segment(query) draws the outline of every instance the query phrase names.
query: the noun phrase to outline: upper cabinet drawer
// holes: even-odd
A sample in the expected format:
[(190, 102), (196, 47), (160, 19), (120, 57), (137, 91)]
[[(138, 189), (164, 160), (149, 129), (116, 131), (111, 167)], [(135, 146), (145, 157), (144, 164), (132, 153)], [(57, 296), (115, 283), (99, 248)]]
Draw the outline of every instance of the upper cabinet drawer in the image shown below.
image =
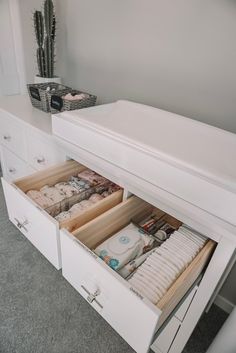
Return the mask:
[(25, 176), (33, 173), (34, 169), (28, 166), (24, 161), (19, 158), (13, 153), (11, 152), (7, 149), (3, 147), (1, 147), (2, 155), (2, 164), (4, 177), (9, 181), (11, 181)]
[(52, 137), (48, 138), (41, 133), (38, 133), (32, 129), (27, 130), (27, 140), (28, 158), (28, 162), (34, 169), (41, 170), (47, 168), (57, 163), (65, 161), (66, 159), (65, 155), (53, 141)]
[(61, 255), (59, 233), (59, 228), (62, 226), (70, 230), (78, 228), (122, 201), (123, 191), (115, 189), (115, 191), (107, 196), (92, 204), (87, 208), (74, 210), (67, 219), (56, 220), (54, 217), (58, 215), (61, 211), (66, 211), (82, 200), (88, 199), (95, 192), (101, 193), (106, 191), (107, 185), (102, 185), (92, 186), (84, 191), (71, 196), (67, 195), (62, 197), (57, 192), (55, 197), (61, 197), (61, 201), (52, 201), (53, 195), (46, 197), (50, 198), (50, 205), (46, 208), (45, 203), (48, 199), (41, 198), (41, 207), (39, 201), (35, 202), (26, 194), (29, 190), (39, 191), (43, 187), (47, 185), (50, 186), (63, 182), (67, 182), (71, 176), (76, 176), (81, 172), (87, 170), (87, 168), (74, 161), (68, 161), (61, 164), (33, 174), (11, 183), (2, 178), (3, 187), (10, 220), (16, 225), (19, 229), (46, 258), (58, 269), (61, 267)]
[(23, 160), (27, 160), (26, 145), (26, 139), (24, 126), (23, 126), (11, 118), (5, 113), (1, 111), (0, 112), (0, 143), (4, 146), (6, 147), (13, 152)]
[[(163, 219), (175, 228), (179, 227), (182, 223), (140, 199), (133, 196), (72, 233), (61, 229), (62, 269), (63, 275), (75, 288), (103, 317), (138, 353), (144, 353), (148, 352), (154, 333), (171, 314), (205, 268), (215, 248), (215, 243), (208, 239), (205, 244), (187, 265), (183, 271), (175, 278), (159, 300), (154, 304), (135, 286), (106, 264), (112, 258), (108, 252), (104, 253), (104, 260), (95, 254), (94, 249), (130, 223), (132, 221), (137, 224), (153, 214)], [(113, 254), (124, 254), (120, 244), (131, 244), (130, 237), (124, 236), (116, 243), (108, 242), (106, 249), (113, 247)], [(181, 242), (181, 246), (189, 256), (189, 249)], [(143, 283), (143, 287), (148, 288), (147, 278)], [(153, 290), (151, 284), (148, 292)], [(164, 277), (169, 276), (166, 271)], [(155, 270), (152, 272), (152, 281)]]

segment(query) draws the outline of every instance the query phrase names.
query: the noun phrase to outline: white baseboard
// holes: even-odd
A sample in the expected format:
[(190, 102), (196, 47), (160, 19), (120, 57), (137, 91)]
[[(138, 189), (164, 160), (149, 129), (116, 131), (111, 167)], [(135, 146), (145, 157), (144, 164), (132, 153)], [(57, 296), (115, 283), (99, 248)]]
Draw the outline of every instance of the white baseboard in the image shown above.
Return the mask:
[(233, 309), (234, 309), (235, 305), (233, 303), (222, 296), (221, 295), (217, 295), (217, 296), (214, 303), (223, 310), (229, 314), (230, 314)]

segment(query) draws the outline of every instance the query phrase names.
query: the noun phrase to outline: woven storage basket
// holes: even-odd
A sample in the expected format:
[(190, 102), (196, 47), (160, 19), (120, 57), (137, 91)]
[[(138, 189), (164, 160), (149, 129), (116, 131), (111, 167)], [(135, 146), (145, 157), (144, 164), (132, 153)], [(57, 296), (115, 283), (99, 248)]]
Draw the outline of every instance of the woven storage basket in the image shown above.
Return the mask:
[(48, 83), (31, 84), (27, 84), (27, 87), (31, 102), (34, 107), (39, 109), (45, 112), (50, 112), (49, 102), (47, 92), (48, 94), (47, 88), (50, 87), (50, 92), (53, 88), (54, 89), (53, 93), (57, 92), (62, 90), (68, 92), (72, 89), (68, 87), (61, 84), (56, 83), (52, 82), (46, 82)]
[[(76, 90), (70, 89), (68, 90), (64, 90), (55, 92), (47, 92), (50, 107), (51, 113), (56, 113), (66, 111), (74, 110), (88, 107), (93, 106), (95, 105), (97, 97), (88, 93)], [(73, 95), (80, 94), (84, 93), (83, 94), (87, 95), (87, 97), (79, 100), (68, 100), (63, 98), (67, 93), (71, 93)]]

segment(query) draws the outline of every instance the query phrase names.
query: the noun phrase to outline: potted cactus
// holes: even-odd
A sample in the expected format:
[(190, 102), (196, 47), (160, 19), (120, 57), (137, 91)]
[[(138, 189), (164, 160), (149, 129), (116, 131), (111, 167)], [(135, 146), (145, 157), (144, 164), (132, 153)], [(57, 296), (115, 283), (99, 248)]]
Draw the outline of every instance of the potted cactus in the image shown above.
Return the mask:
[(35, 76), (35, 83), (50, 82), (54, 82), (61, 83), (61, 78), (54, 76), (55, 58), (55, 48), (56, 26), (56, 20), (53, 1), (51, 0), (44, 0), (43, 11), (35, 11), (33, 15), (34, 27), (35, 31), (35, 35), (38, 48), (36, 53), (38, 70), (38, 75)]

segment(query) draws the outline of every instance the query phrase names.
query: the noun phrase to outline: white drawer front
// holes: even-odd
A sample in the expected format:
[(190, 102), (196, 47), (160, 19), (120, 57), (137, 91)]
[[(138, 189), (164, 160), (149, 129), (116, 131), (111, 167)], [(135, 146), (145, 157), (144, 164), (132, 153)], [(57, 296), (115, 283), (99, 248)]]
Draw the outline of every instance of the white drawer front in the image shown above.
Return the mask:
[(59, 231), (57, 223), (39, 208), (35, 206), (25, 194), (2, 178), (2, 182), (10, 221), (19, 228), (19, 229), (44, 256), (58, 269), (61, 267), (61, 260), (59, 238)]
[(128, 284), (124, 281), (111, 269), (106, 266), (102, 261), (79, 242), (75, 241), (73, 237), (66, 231), (62, 229), (61, 234), (62, 258), (63, 275), (89, 303), (89, 293), (94, 293), (97, 289), (99, 294), (96, 296), (96, 300), (92, 301), (91, 304), (110, 325), (139, 353), (147, 353), (161, 312), (157, 309), (153, 309), (146, 301), (134, 293)]
[(7, 115), (5, 112), (0, 111), (0, 144), (1, 144), (9, 149), (14, 152), (18, 156), (24, 160), (27, 160), (26, 146), (26, 142), (24, 126), (22, 124), (18, 123)]
[(2, 155), (3, 172), (4, 177), (9, 181), (11, 181), (25, 176), (33, 173), (34, 169), (28, 166), (24, 161), (19, 158), (14, 154), (6, 149), (6, 148), (2, 147), (2, 150), (1, 157)]
[(172, 318), (161, 333), (153, 344), (152, 347), (152, 351), (153, 349), (155, 353), (168, 353), (168, 352), (181, 324), (181, 323), (176, 317), (172, 317)]
[(27, 135), (28, 160), (29, 164), (34, 168), (38, 170), (42, 170), (65, 160), (66, 159), (64, 154), (51, 139), (49, 139), (31, 130), (28, 130)]
[[(136, 197), (133, 196), (106, 212), (80, 228), (76, 230), (72, 234), (65, 230), (61, 230), (62, 271), (63, 275), (76, 289), (110, 324), (138, 353), (143, 353), (148, 352), (154, 333), (159, 329), (166, 319), (174, 315), (175, 308), (183, 299), (188, 290), (192, 287), (195, 282), (204, 269), (215, 247), (215, 243), (209, 240), (188, 266), (177, 278), (171, 285), (159, 302), (155, 305), (145, 298), (136, 289), (132, 288), (132, 284), (121, 277), (117, 272), (113, 270), (101, 259), (92, 251), (100, 244), (128, 224), (132, 219), (139, 223), (137, 219), (141, 220), (152, 214), (163, 216), (163, 213), (160, 209), (154, 209), (151, 205)], [(178, 226), (180, 222), (166, 214), (164, 217), (174, 226)]]

